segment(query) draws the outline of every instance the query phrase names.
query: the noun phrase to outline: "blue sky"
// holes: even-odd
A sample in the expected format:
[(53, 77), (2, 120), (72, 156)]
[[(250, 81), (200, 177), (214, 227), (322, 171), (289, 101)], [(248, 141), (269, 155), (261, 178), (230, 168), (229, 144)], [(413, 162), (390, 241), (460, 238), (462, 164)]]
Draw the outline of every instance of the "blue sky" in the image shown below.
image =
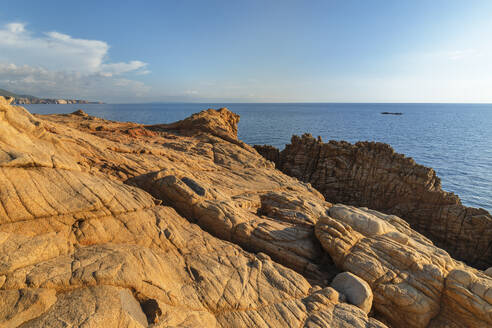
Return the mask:
[(292, 1), (288, 0), (200, 1), (38, 1), (0, 1), (0, 88), (46, 97), (85, 98), (110, 102), (188, 101), (301, 102), (492, 102), (492, 1), (454, 1), (450, 0), (420, 1)]

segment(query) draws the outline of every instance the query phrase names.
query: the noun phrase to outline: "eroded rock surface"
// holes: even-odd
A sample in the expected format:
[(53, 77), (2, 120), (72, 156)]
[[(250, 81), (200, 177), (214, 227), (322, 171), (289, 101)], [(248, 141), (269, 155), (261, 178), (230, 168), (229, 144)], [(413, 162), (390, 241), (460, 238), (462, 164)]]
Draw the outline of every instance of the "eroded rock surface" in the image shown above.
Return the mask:
[[(274, 256), (303, 273), (310, 270), (317, 280), (329, 279), (330, 264), (325, 270), (321, 261), (324, 253), (314, 237), (314, 223), (329, 207), (320, 194), (303, 184), (276, 171), (250, 148), (204, 132), (197, 137), (150, 130), (136, 124), (111, 122), (76, 114), (35, 117), (20, 107), (11, 106), (0, 96), (0, 327), (286, 327), (290, 326), (323, 327), (385, 327), (356, 307), (339, 301), (337, 292), (331, 288), (314, 287), (299, 273), (272, 260)], [(195, 221), (219, 237), (233, 241), (242, 239), (264, 253), (254, 255), (231, 243), (214, 237), (189, 221)], [(130, 178), (141, 180), (163, 200), (158, 200), (142, 189), (121, 182)], [(187, 220), (174, 210), (185, 214), (194, 213)], [(168, 193), (167, 184), (178, 196)], [(226, 231), (232, 227), (243, 232)]]
[(237, 139), (237, 124), (239, 117), (226, 109), (216, 110), (209, 109), (174, 124), (146, 126), (130, 123), (112, 122), (89, 116), (83, 117), (74, 114), (64, 115), (52, 115), (43, 117), (49, 130), (67, 139), (80, 166), (94, 174), (121, 181), (144, 190), (175, 209), (183, 216), (219, 238), (233, 242), (250, 251), (267, 253), (272, 259), (297, 271), (317, 283), (321, 283), (335, 275), (337, 271), (330, 259), (322, 250), (314, 235), (314, 226), (319, 216), (324, 215), (331, 204), (325, 202), (323, 196), (309, 185), (282, 174), (252, 148)]
[(481, 271), (473, 269), (451, 258), (449, 254), (433, 245), (431, 241), (411, 229), (407, 222), (394, 215), (387, 215), (371, 210), (344, 205), (335, 205), (329, 210), (329, 215), (320, 219), (316, 226), (316, 234), (326, 251), (330, 254), (337, 265), (344, 270), (351, 272), (363, 279), (370, 285), (374, 296), (373, 305), (376, 311), (393, 326), (400, 327), (404, 322), (406, 327), (492, 327), (492, 279)]
[[(4, 306), (0, 308), (0, 326), (45, 327), (386, 327), (377, 318), (395, 327), (453, 327), (490, 325), (490, 277), (455, 260), (412, 229), (400, 218), (366, 210), (332, 205), (310, 185), (284, 175), (249, 146), (236, 139), (238, 116), (225, 109), (205, 111), (171, 125), (144, 126), (132, 123), (113, 122), (78, 113), (60, 115), (34, 116), (0, 98), (0, 126), (5, 133), (0, 135), (0, 291)], [(373, 291), (373, 310), (368, 313), (344, 301), (345, 296), (328, 286), (339, 270), (351, 272), (367, 282)]]
[(485, 269), (492, 266), (492, 215), (485, 210), (463, 206), (458, 196), (442, 190), (440, 180), (433, 169), (416, 164), (414, 160), (397, 153), (387, 144), (371, 142), (359, 142), (354, 144), (332, 141), (325, 143), (306, 134), (301, 137), (293, 136), (290, 144), (281, 152), (270, 146), (255, 146), (258, 152), (276, 163), (277, 168), (289, 175), (310, 183), (325, 196), (328, 201), (371, 208), (386, 213), (398, 215), (410, 223), (411, 227), (428, 237), (438, 246), (446, 250), (454, 257), (478, 268)]

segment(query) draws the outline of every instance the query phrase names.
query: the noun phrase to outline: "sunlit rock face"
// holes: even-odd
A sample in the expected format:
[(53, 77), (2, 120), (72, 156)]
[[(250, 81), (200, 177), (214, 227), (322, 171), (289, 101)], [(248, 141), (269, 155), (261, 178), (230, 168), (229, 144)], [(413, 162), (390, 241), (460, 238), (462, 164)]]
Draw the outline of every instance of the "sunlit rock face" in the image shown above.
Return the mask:
[(469, 267), (451, 258), (448, 253), (433, 245), (431, 241), (411, 229), (407, 222), (398, 217), (362, 208), (337, 204), (330, 209), (329, 216), (320, 218), (316, 226), (316, 235), (324, 248), (332, 257), (338, 267), (353, 273), (368, 283), (373, 293), (373, 308), (392, 326), (400, 327), (404, 321), (406, 327), (487, 327), (492, 325), (492, 297), (492, 279), (483, 272)]
[(458, 196), (442, 190), (440, 180), (433, 169), (416, 164), (414, 160), (396, 152), (387, 144), (372, 142), (360, 142), (353, 144), (342, 141), (330, 141), (325, 143), (306, 134), (301, 137), (293, 136), (290, 144), (281, 152), (270, 146), (255, 146), (256, 150), (266, 158), (276, 163), (276, 167), (288, 175), (310, 183), (331, 202), (348, 204), (371, 208), (385, 213), (398, 215), (409, 223), (411, 227), (429, 238), (438, 246), (446, 250), (455, 258), (463, 261), (477, 268), (484, 269), (492, 266), (492, 216), (485, 210), (463, 206)]
[[(329, 279), (333, 264), (321, 262), (324, 253), (314, 237), (314, 222), (330, 206), (313, 189), (276, 171), (248, 146), (223, 139), (220, 133), (199, 132), (199, 137), (151, 129), (135, 124), (111, 122), (80, 114), (36, 117), (0, 97), (0, 327), (255, 327), (280, 326), (386, 327), (356, 307), (340, 301), (337, 292), (329, 287), (314, 287), (301, 273), (309, 273), (314, 282)], [(138, 187), (123, 183), (130, 178), (147, 183), (162, 201)], [(255, 256), (224, 238), (263, 252)], [(218, 234), (216, 238), (190, 221), (202, 224), (205, 229)], [(274, 261), (272, 256), (293, 267), (295, 271)], [(185, 215), (197, 212), (197, 218), (181, 216), (176, 210)], [(228, 226), (242, 232), (226, 231)]]
[[(0, 97), (0, 307), (0, 327), (363, 327), (486, 327), (491, 325), (491, 277), (453, 259), (397, 216), (339, 204), (334, 206), (310, 185), (281, 173), (251, 147), (237, 139), (238, 116), (225, 109), (203, 111), (175, 124), (150, 126), (102, 120), (80, 111), (62, 115), (34, 116)], [(357, 277), (341, 286), (333, 278), (342, 271)]]

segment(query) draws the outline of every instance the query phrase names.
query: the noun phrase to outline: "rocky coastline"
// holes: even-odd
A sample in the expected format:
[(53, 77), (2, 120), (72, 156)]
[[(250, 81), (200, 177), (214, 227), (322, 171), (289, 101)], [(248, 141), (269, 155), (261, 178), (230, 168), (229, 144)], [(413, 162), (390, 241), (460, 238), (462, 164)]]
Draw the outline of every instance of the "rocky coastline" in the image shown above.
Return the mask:
[[(448, 226), (454, 226), (452, 215), (432, 216), (438, 203), (449, 207), (449, 213), (466, 213), (462, 229), (473, 232), (476, 224), (484, 226), (489, 214), (480, 210), (462, 209), (458, 197), (441, 192), (438, 178), (429, 171), (379, 145), (338, 145), (334, 177), (372, 175), (347, 160), (355, 153), (367, 151), (363, 158), (374, 158), (366, 165), (376, 165), (377, 179), (356, 180), (344, 187), (345, 182), (339, 179), (337, 187), (321, 173), (321, 166), (331, 163), (323, 152), (327, 144), (306, 136), (293, 138), (291, 149), (284, 153), (269, 147), (252, 147), (237, 139), (239, 116), (226, 109), (208, 109), (176, 123), (147, 126), (134, 123), (109, 121), (78, 111), (71, 114), (33, 115), (7, 98), (0, 97), (0, 306), (0, 327), (399, 327), (492, 327), (492, 278), (483, 269), (488, 262), (486, 250), (469, 259), (460, 257), (471, 253), (462, 232), (447, 228), (446, 251), (426, 236), (432, 229), (424, 229), (427, 218)], [(426, 199), (412, 193), (423, 183), (429, 206), (412, 212), (419, 220), (408, 216), (402, 203), (405, 194), (409, 199), (408, 208)], [(316, 174), (323, 185), (314, 184)]]
[(429, 238), (439, 247), (447, 251), (455, 258), (482, 270), (492, 266), (492, 215), (483, 209), (464, 206), (457, 195), (442, 190), (441, 182), (433, 169), (417, 164), (414, 160), (396, 152), (388, 144), (373, 142), (360, 142), (353, 144), (342, 141), (331, 141), (324, 143), (319, 137), (316, 139), (307, 133), (300, 137), (294, 135), (284, 150), (280, 151), (272, 146), (255, 146), (256, 150), (266, 158), (274, 162), (277, 168), (286, 174), (312, 184), (328, 201), (370, 208), (389, 214), (394, 214), (406, 220), (412, 228)]
[(101, 102), (93, 102), (85, 100), (75, 99), (62, 99), (40, 98), (16, 98), (13, 103), (14, 104), (22, 105), (23, 104), (104, 104)]
[(0, 97), (12, 98), (12, 104), (22, 105), (25, 104), (104, 104), (101, 102), (97, 102), (78, 99), (68, 99), (46, 98), (40, 98), (35, 96), (29, 95), (19, 95), (4, 89), (0, 89)]

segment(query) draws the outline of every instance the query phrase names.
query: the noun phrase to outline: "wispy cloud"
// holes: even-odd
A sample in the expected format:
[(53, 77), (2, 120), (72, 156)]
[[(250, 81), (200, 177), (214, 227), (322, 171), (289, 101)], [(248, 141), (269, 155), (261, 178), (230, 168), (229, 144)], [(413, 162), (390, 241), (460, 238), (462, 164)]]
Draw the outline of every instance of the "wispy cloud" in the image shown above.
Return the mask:
[(460, 60), (465, 58), (476, 57), (481, 56), (481, 52), (478, 51), (474, 49), (467, 49), (465, 50), (459, 50), (447, 52), (445, 54), (446, 57), (451, 60)]
[(147, 70), (139, 70), (147, 66), (147, 64), (141, 61), (132, 61), (127, 63), (123, 62), (118, 63), (102, 64), (101, 67), (103, 72), (107, 74), (116, 75), (117, 75), (129, 72), (136, 71), (141, 74), (145, 73), (147, 74), (151, 72)]
[(27, 65), (20, 66), (13, 64), (0, 64), (0, 86), (7, 89), (20, 93), (31, 94), (44, 97), (61, 98), (77, 98), (81, 99), (113, 101), (118, 100), (122, 101), (125, 99), (130, 100), (135, 97), (143, 97), (149, 93), (150, 88), (141, 82), (121, 77), (109, 77), (102, 73), (97, 73), (85, 74), (78, 72), (55, 71), (49, 70), (39, 67), (34, 67)]
[(453, 61), (463, 60), (468, 59), (475, 58), (483, 56), (483, 52), (479, 50), (475, 49), (460, 49), (462, 50), (458, 50), (438, 51), (432, 52), (425, 54), (428, 56), (435, 57), (433, 58), (445, 59)]
[(127, 74), (148, 74), (147, 63), (137, 60), (126, 62), (112, 62), (108, 61), (110, 47), (105, 41), (76, 38), (69, 35), (54, 31), (44, 33), (37, 35), (27, 29), (25, 24), (18, 21), (4, 25), (0, 30), (0, 86), (11, 88), (16, 92), (31, 93), (41, 96), (52, 96), (75, 97), (90, 96), (96, 98), (108, 98), (108, 93), (117, 97), (118, 94), (127, 94), (141, 95), (149, 90), (143, 83), (131, 79)]

